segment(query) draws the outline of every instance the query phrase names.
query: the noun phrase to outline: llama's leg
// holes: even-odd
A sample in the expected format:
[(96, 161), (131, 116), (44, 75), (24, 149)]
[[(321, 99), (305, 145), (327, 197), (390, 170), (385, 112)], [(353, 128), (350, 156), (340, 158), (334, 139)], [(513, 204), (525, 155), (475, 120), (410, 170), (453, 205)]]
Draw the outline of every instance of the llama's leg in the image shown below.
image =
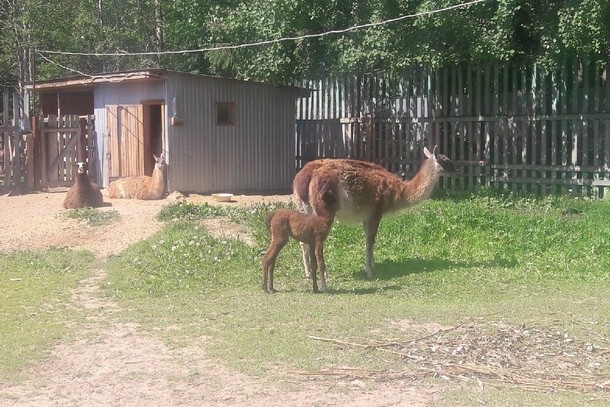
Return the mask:
[(318, 292), (317, 275), (317, 264), (315, 259), (317, 259), (316, 252), (314, 245), (308, 245), (309, 249), (309, 257), (311, 260), (310, 267), (312, 272), (311, 276), (313, 288), (313, 292)]
[[(299, 243), (300, 245), (304, 270), (304, 275), (306, 279), (310, 279), (312, 275), (311, 265), (312, 259), (310, 255), (310, 250), (309, 246), (305, 243), (300, 241)], [(297, 199), (296, 206), (297, 211), (304, 214), (312, 214), (313, 210), (310, 205), (306, 204), (299, 199)]]
[(371, 278), (374, 267), (374, 246), (377, 232), (380, 224), (381, 216), (374, 214), (366, 220), (363, 223), (365, 235), (365, 272), (367, 278)]
[(319, 242), (316, 246), (315, 255), (317, 262), (317, 269), (319, 270), (320, 278), (320, 291), (324, 292), (327, 290), (326, 277), (327, 277), (326, 272), (326, 268), (323, 253), (323, 242)]
[(271, 293), (275, 292), (273, 285), (273, 277), (276, 260), (281, 250), (287, 243), (288, 239), (276, 240), (272, 241), (270, 245), (267, 253), (263, 259), (263, 291), (267, 293)]
[(262, 288), (265, 293), (269, 293), (270, 292), (268, 288), (269, 277), (271, 264), (271, 260), (268, 256), (268, 254), (266, 254), (263, 258), (262, 265), (263, 263), (263, 283)]
[(311, 263), (313, 259), (310, 254), (310, 248), (308, 244), (301, 242), (300, 243), (301, 250), (302, 254), (302, 258), (304, 267), (304, 274), (305, 278), (310, 279), (312, 275)]

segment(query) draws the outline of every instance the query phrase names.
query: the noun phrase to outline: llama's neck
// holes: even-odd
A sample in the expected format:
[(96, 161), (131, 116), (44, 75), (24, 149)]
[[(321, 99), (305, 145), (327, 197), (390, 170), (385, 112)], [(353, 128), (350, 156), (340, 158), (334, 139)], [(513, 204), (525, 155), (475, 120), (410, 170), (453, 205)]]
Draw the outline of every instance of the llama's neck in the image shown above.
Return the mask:
[(396, 209), (401, 209), (416, 205), (421, 202), (429, 198), (433, 191), (440, 177), (441, 167), (432, 159), (427, 159), (422, 165), (420, 169), (412, 179), (402, 182), (401, 189), (396, 203), (395, 201)]
[(85, 173), (81, 173), (83, 174), (77, 174), (76, 180), (75, 180), (77, 185), (78, 184), (80, 187), (81, 188), (89, 188), (90, 186), (90, 182), (87, 174)]
[(150, 187), (151, 192), (164, 192), (165, 184), (163, 170), (159, 168), (155, 167), (153, 171)]

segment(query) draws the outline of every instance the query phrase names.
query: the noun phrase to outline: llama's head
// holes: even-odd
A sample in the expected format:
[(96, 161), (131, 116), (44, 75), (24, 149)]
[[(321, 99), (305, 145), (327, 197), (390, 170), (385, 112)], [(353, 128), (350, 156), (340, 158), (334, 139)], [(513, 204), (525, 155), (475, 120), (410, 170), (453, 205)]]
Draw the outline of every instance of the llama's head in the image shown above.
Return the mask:
[(435, 164), (440, 172), (446, 175), (454, 175), (458, 173), (451, 159), (442, 154), (438, 154), (438, 146), (434, 146), (432, 153), (424, 146), (424, 153), (427, 158), (433, 160)]
[(86, 171), (85, 165), (87, 165), (83, 162), (77, 162), (76, 165), (77, 169), (77, 173), (80, 174), (84, 174)]
[(165, 157), (165, 152), (162, 152), (157, 158), (157, 156), (153, 154), (153, 156), (155, 160), (155, 168), (160, 170), (164, 170), (166, 166)]

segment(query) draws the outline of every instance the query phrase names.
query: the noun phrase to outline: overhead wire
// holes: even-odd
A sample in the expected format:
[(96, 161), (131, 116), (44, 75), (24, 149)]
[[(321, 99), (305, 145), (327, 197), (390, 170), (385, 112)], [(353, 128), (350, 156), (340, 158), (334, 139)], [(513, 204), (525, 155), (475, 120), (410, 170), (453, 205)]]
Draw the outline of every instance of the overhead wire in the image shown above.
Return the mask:
[(85, 56), (97, 56), (101, 57), (108, 56), (118, 57), (127, 56), (146, 56), (153, 55), (155, 56), (164, 55), (197, 53), (213, 51), (241, 49), (290, 41), (296, 41), (347, 33), (353, 31), (381, 26), (408, 19), (441, 13), (460, 8), (462, 8), (488, 1), (489, 0), (473, 0), (466, 3), (462, 3), (438, 9), (420, 12), (401, 16), (377, 22), (362, 24), (346, 28), (327, 31), (320, 33), (308, 34), (297, 36), (293, 36), (247, 43), (231, 45), (222, 45), (193, 49), (166, 51), (134, 52), (116, 52), (100, 53), (78, 52), (51, 50), (45, 50), (37, 49), (38, 53), (62, 55)]

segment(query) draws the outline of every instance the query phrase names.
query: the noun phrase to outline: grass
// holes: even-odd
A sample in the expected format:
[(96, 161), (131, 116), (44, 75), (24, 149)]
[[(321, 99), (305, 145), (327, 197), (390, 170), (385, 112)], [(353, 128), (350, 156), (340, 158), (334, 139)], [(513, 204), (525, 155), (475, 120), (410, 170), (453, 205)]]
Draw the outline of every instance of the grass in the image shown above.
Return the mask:
[(119, 212), (115, 210), (104, 211), (90, 207), (84, 207), (86, 208), (72, 209), (67, 211), (62, 215), (70, 219), (74, 219), (80, 222), (85, 223), (91, 226), (103, 226), (111, 224), (118, 221), (120, 218)]
[[(260, 259), (270, 241), (262, 219), (276, 205), (258, 205), (247, 208), (179, 203), (165, 206), (158, 217), (167, 222), (163, 230), (106, 261), (109, 277), (103, 288), (123, 306), (122, 318), (137, 321), (175, 346), (198, 344), (204, 337), (206, 352), (247, 373), (277, 379), (278, 372), (334, 370), (344, 367), (390, 371), (417, 371), (409, 360), (390, 353), (348, 345), (395, 341), (407, 343), (423, 335), (425, 326), (452, 327), (471, 319), (485, 323), (568, 335), (579, 350), (591, 343), (598, 349), (610, 349), (610, 219), (610, 201), (593, 201), (561, 197), (537, 198), (500, 195), (488, 192), (475, 196), (443, 197), (382, 221), (376, 246), (376, 267), (373, 279), (365, 280), (363, 270), (364, 255), (362, 226), (334, 224), (324, 251), (330, 275), (328, 294), (312, 294), (310, 283), (303, 278), (299, 246), (292, 241), (278, 257), (275, 281), (279, 294), (263, 295)], [(7, 375), (46, 353), (52, 340), (66, 334), (66, 321), (79, 317), (64, 306), (70, 291), (91, 267), (92, 255), (64, 250), (0, 254), (0, 288), (4, 294), (0, 323), (1, 374)], [(443, 390), (437, 405), (505, 405), (507, 399), (514, 405), (600, 405), (601, 393), (527, 391), (519, 387), (491, 386), (482, 391), (474, 384), (455, 385), (456, 380), (425, 379)], [(231, 238), (214, 238), (198, 223), (202, 218), (223, 217), (249, 227), (256, 243), (252, 246)], [(608, 379), (610, 372), (607, 363), (589, 368)], [(337, 339), (345, 344), (316, 340), (311, 337)]]
[[(568, 333), (582, 342), (595, 342), (599, 348), (610, 348), (610, 323), (610, 255), (610, 202), (554, 197), (540, 199), (484, 193), (478, 196), (434, 200), (382, 222), (376, 246), (376, 268), (374, 278), (368, 281), (363, 274), (363, 232), (361, 226), (334, 224), (325, 251), (330, 277), (328, 294), (312, 295), (310, 284), (302, 278), (300, 250), (294, 241), (279, 255), (276, 271), (276, 296), (261, 293), (260, 258), (269, 242), (262, 220), (272, 205), (247, 208), (201, 206), (183, 203), (166, 206), (159, 217), (169, 222), (163, 230), (146, 241), (140, 242), (110, 262), (110, 278), (106, 289), (134, 313), (128, 315), (163, 333), (174, 344), (189, 343), (202, 335), (215, 338), (210, 352), (240, 369), (256, 375), (273, 374), (277, 367), (314, 371), (342, 366), (385, 369), (405, 369), (405, 360), (383, 353), (348, 347), (340, 347), (313, 340), (312, 336), (367, 342), (410, 337), (401, 327), (403, 323), (424, 324), (431, 322), (451, 326), (476, 316), (517, 326), (542, 326)], [(198, 218), (225, 216), (251, 227), (257, 242), (252, 248), (237, 240), (212, 238), (197, 222)], [(458, 400), (467, 405), (475, 401), (471, 392), (455, 394), (449, 390), (447, 400)], [(572, 396), (537, 396), (542, 398), (574, 401)], [(528, 392), (516, 392), (526, 401)]]
[(0, 378), (6, 379), (13, 376), (27, 364), (44, 356), (52, 343), (67, 333), (66, 323), (77, 317), (74, 311), (67, 308), (66, 304), (70, 289), (76, 286), (90, 268), (94, 258), (90, 253), (59, 249), (49, 249), (38, 251), (25, 251), (0, 254), (0, 292), (2, 292), (2, 303), (0, 307)]

